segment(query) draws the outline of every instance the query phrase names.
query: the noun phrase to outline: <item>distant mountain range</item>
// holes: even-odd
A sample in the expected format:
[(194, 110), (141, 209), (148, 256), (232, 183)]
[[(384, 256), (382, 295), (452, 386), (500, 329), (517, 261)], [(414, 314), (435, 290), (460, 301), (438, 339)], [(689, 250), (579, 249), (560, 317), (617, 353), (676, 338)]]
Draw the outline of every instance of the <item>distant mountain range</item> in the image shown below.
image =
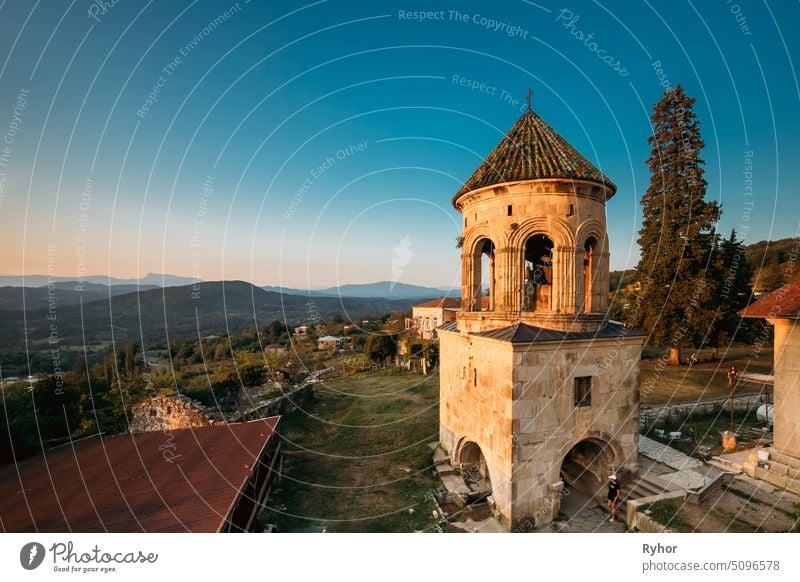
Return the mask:
[[(267, 291), (281, 292), (287, 294), (317, 297), (347, 297), (399, 299), (428, 299), (448, 295), (453, 295), (453, 291), (441, 288), (429, 287), (389, 281), (382, 281), (368, 284), (346, 284), (341, 286), (319, 289), (302, 290), (293, 288), (274, 286), (265, 286), (261, 288)], [(454, 292), (460, 296), (460, 289)]]
[[(195, 278), (164, 274), (150, 273), (139, 279), (124, 279), (99, 275), (93, 275), (82, 278), (87, 283), (115, 286), (120, 285), (140, 285), (166, 287), (194, 284)], [(44, 287), (50, 282), (48, 275), (14, 275), (0, 274), (0, 287), (8, 286), (27, 287)], [(75, 281), (77, 277), (53, 277), (52, 282), (65, 283)]]
[[(313, 296), (296, 295), (265, 290), (243, 281), (224, 281), (151, 289), (122, 293), (114, 286), (78, 292), (71, 288), (56, 288), (51, 298), (47, 288), (27, 289), (10, 287), (0, 288), (0, 352), (22, 352), (27, 348), (35, 351), (48, 349), (53, 325), (59, 346), (66, 351), (80, 351), (84, 343), (98, 347), (114, 340), (119, 344), (133, 341), (150, 345), (164, 345), (171, 340), (240, 333), (246, 329), (278, 320), (291, 326), (326, 321), (337, 313), (346, 318), (355, 320), (367, 315), (375, 317), (388, 313), (407, 310), (419, 300), (411, 298), (401, 299)], [(442, 296), (439, 290), (430, 297)]]

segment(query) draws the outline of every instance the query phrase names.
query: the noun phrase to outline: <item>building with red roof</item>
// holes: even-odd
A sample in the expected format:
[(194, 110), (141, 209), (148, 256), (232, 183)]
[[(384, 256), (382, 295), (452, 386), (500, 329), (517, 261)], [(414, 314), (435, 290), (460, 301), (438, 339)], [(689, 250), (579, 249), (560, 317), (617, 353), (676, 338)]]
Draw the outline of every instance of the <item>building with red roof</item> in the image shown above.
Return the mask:
[(90, 437), (51, 449), (26, 460), (0, 466), (0, 530), (7, 532), (226, 532), (249, 531), (256, 515), (266, 499), (279, 466), (280, 439), (276, 432), (280, 416), (250, 422), (172, 430)]
[(752, 475), (794, 492), (800, 495), (800, 277), (739, 311), (741, 317), (764, 318), (774, 327), (774, 444), (769, 450), (769, 462), (761, 466), (757, 463), (744, 466)]

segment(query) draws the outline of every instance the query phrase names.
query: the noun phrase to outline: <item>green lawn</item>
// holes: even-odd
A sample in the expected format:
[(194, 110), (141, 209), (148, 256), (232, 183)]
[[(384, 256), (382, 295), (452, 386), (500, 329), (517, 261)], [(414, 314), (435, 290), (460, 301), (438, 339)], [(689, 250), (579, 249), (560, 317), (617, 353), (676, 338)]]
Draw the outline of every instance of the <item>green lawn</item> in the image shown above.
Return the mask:
[(285, 454), (283, 478), (275, 487), (260, 522), (276, 524), (280, 532), (329, 531), (366, 532), (408, 532), (430, 528), (434, 523), (431, 494), (439, 484), (434, 478), (429, 442), (438, 440), (438, 376), (425, 377), (396, 370), (383, 370), (316, 385), (314, 401), (308, 404), (305, 411), (296, 411), (284, 417), (280, 430)]
[[(720, 350), (720, 361), (710, 361), (710, 350), (703, 350), (698, 353), (699, 363), (691, 368), (685, 365), (677, 367), (660, 365), (659, 359), (664, 351), (649, 347), (645, 348), (641, 365), (640, 383), (641, 389), (641, 402), (644, 406), (705, 400), (728, 396), (727, 373), (731, 365), (735, 365), (740, 373), (763, 373), (770, 374), (772, 369), (772, 351), (770, 347), (757, 353), (752, 346), (734, 346), (726, 351)], [(762, 386), (757, 384), (741, 384), (736, 394), (743, 395), (760, 393)], [(692, 350), (683, 350), (682, 357), (686, 358), (691, 354)]]

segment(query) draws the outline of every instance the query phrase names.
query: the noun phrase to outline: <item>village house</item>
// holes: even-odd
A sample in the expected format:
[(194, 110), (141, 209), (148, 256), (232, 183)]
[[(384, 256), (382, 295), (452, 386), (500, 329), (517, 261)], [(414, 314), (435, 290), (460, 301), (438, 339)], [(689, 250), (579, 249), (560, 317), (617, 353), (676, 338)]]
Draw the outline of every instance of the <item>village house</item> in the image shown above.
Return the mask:
[(323, 350), (336, 350), (341, 348), (343, 344), (343, 338), (339, 336), (333, 336), (328, 335), (318, 338), (318, 349)]
[(800, 278), (795, 280), (753, 303), (739, 312), (742, 317), (763, 318), (774, 328), (774, 421), (774, 443), (763, 454), (761, 460), (757, 457), (741, 467), (749, 475), (800, 495)]
[(405, 328), (415, 333), (420, 337), (424, 339), (435, 339), (436, 335), (436, 328), (442, 325), (449, 323), (454, 322), (461, 303), (460, 298), (444, 297), (416, 305), (412, 307), (412, 314), (411, 318), (406, 318), (405, 323)]
[(308, 335), (309, 330), (309, 326), (303, 325), (294, 328), (294, 335), (297, 336), (304, 336)]

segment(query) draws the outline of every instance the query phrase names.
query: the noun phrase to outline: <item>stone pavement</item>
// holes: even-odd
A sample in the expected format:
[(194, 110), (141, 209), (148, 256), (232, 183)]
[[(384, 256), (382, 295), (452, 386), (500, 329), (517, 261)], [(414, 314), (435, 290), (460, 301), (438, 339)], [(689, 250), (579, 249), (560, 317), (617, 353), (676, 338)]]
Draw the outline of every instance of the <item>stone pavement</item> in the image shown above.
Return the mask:
[(669, 466), (679, 471), (686, 469), (699, 469), (703, 467), (703, 463), (675, 449), (660, 443), (643, 435), (640, 435), (639, 448), (640, 454), (646, 457)]
[(610, 516), (607, 510), (584, 494), (574, 489), (569, 489), (569, 493), (561, 499), (561, 512), (564, 518), (536, 531), (545, 532), (568, 533), (621, 533), (627, 530), (624, 522), (617, 520), (613, 523), (608, 520)]

